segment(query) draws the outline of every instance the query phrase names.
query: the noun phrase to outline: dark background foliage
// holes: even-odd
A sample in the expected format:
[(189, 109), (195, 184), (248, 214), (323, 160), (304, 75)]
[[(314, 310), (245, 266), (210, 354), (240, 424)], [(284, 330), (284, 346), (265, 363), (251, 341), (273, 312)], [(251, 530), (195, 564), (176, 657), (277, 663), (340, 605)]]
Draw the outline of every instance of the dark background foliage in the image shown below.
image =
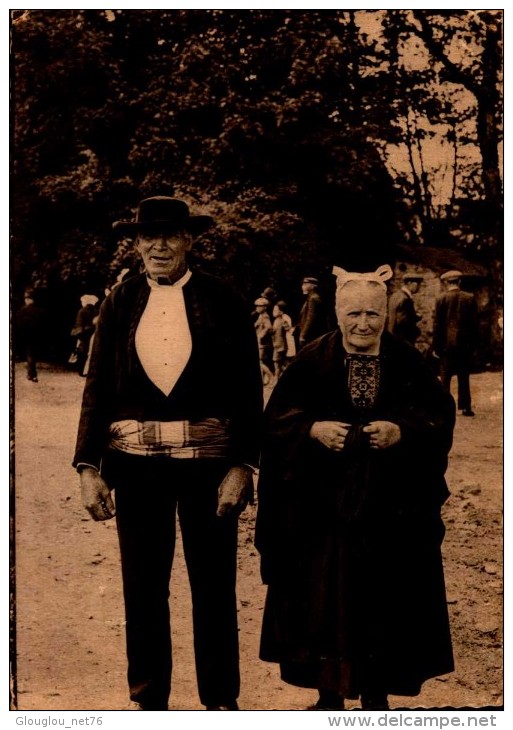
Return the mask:
[[(502, 282), (502, 193), (500, 172), (502, 21), (501, 11), (127, 10), (12, 10), (13, 149), (11, 253), (14, 308), (20, 305), (25, 287), (33, 287), (49, 315), (55, 357), (60, 357), (81, 293), (102, 293), (124, 265), (135, 265), (129, 241), (117, 242), (111, 230), (112, 220), (131, 217), (139, 199), (148, 195), (167, 192), (214, 216), (217, 224), (197, 242), (195, 256), (204, 268), (232, 280), (250, 297), (270, 283), (297, 308), (299, 278), (306, 273), (318, 274), (329, 288), (331, 264), (367, 268), (395, 259), (395, 244), (456, 247), (487, 265), (499, 307)], [(429, 163), (429, 140), (441, 136), (454, 154), (449, 168), (453, 188), (442, 196), (437, 166)]]

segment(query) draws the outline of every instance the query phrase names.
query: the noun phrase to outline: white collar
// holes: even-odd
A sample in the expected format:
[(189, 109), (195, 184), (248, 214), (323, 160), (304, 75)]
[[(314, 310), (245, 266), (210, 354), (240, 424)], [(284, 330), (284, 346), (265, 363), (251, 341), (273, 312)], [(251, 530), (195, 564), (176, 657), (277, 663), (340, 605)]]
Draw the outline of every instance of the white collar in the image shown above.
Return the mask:
[(162, 290), (171, 290), (182, 289), (186, 283), (191, 279), (192, 273), (190, 269), (187, 269), (186, 273), (182, 277), (172, 284), (159, 284), (156, 280), (152, 279), (147, 275), (147, 282), (151, 289)]
[(413, 298), (412, 294), (405, 284), (401, 287), (401, 291), (403, 291), (410, 299), (414, 299)]

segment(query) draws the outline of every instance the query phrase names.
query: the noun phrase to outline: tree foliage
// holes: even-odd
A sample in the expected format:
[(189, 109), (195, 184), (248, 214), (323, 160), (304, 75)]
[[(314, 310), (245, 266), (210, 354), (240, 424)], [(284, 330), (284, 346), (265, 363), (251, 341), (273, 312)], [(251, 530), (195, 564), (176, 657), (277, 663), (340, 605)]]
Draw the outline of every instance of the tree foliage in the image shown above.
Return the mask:
[[(86, 288), (101, 292), (131, 256), (129, 245), (115, 240), (110, 229), (113, 219), (131, 217), (139, 198), (159, 192), (174, 194), (215, 216), (217, 226), (197, 244), (203, 266), (236, 280), (250, 292), (272, 283), (287, 297), (294, 297), (298, 278), (307, 270), (322, 274), (334, 260), (347, 265), (371, 265), (393, 258), (393, 246), (399, 235), (407, 240), (434, 243), (444, 228), (443, 244), (486, 248), (495, 257), (502, 233), (492, 223), (501, 204), (498, 146), (500, 139), (500, 12), (461, 11), (165, 10), (16, 10), (12, 28), (14, 62), (13, 79), (14, 138), (12, 251), (15, 292), (30, 284), (46, 288), (56, 299), (71, 298)], [(443, 139), (450, 156), (438, 165), (427, 164), (429, 140)], [(488, 212), (480, 231), (467, 204), (463, 229), (460, 200), (482, 202)], [(452, 190), (448, 197), (440, 193), (443, 164)], [(451, 240), (451, 225), (466, 234)], [(457, 50), (465, 42), (466, 54)]]

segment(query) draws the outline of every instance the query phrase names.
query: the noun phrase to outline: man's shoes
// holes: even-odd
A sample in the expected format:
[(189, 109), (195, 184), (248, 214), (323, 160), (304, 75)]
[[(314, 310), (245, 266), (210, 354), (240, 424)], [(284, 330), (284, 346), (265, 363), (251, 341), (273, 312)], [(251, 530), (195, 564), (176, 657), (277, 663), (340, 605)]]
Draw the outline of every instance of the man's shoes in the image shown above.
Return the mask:
[(386, 694), (377, 693), (370, 695), (361, 695), (361, 706), (362, 710), (389, 710), (388, 697)]
[(160, 702), (154, 701), (145, 701), (141, 702), (133, 701), (130, 704), (130, 709), (138, 711), (168, 711), (168, 704), (164, 701)]
[(237, 702), (235, 701), (226, 704), (212, 705), (207, 705), (206, 708), (207, 711), (238, 711), (239, 709)]
[(327, 711), (325, 710), (334, 711), (341, 711), (345, 709), (343, 698), (340, 703), (334, 705), (332, 704), (322, 704), (319, 700), (314, 704), (307, 707), (306, 709), (309, 711)]
[(309, 710), (314, 711), (333, 710), (344, 710), (345, 708), (343, 696), (335, 692), (321, 690), (319, 693), (319, 698), (317, 702), (306, 709)]
[(475, 415), (475, 413), (470, 409), (465, 409), (462, 411), (462, 415), (468, 417), (474, 417)]

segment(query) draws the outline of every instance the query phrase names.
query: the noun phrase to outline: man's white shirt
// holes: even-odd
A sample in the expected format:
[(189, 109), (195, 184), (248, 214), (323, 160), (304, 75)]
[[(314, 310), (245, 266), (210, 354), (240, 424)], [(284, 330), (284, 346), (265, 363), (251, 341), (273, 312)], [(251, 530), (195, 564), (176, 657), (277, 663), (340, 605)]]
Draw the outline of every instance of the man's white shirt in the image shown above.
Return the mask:
[(192, 351), (192, 342), (183, 293), (183, 287), (192, 276), (189, 269), (182, 278), (170, 285), (161, 285), (149, 278), (150, 293), (147, 304), (137, 328), (135, 338), (136, 351), (142, 366), (149, 379), (167, 396), (171, 393), (188, 362)]

